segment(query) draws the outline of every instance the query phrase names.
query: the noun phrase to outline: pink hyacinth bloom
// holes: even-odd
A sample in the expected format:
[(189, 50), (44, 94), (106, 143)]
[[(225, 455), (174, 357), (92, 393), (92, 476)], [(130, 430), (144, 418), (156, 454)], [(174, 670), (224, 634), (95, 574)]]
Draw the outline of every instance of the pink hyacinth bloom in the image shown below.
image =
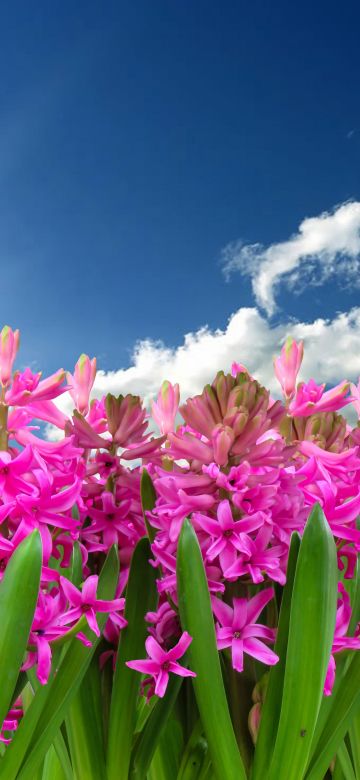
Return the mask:
[(178, 409), (180, 397), (180, 390), (178, 384), (173, 385), (167, 380), (163, 382), (156, 401), (151, 401), (151, 408), (152, 416), (159, 428), (162, 434), (167, 434), (174, 430), (175, 419)]
[(86, 354), (82, 354), (77, 361), (73, 376), (69, 371), (67, 374), (67, 379), (70, 385), (69, 392), (74, 402), (76, 409), (82, 414), (87, 414), (89, 407), (89, 401), (90, 393), (94, 383), (96, 375), (96, 358), (90, 359)]
[(20, 334), (18, 330), (14, 331), (8, 326), (4, 326), (0, 334), (0, 381), (3, 387), (7, 387), (10, 382), (12, 369), (16, 356), (19, 345)]
[(335, 629), (331, 655), (327, 671), (324, 688), (324, 695), (329, 696), (331, 694), (335, 679), (336, 665), (334, 654), (346, 649), (351, 650), (360, 650), (360, 636), (350, 637), (346, 636), (349, 626), (351, 618), (351, 607), (350, 598), (343, 584), (339, 583), (338, 588), (340, 595), (338, 601)]
[(12, 386), (6, 394), (6, 403), (13, 406), (24, 405), (38, 401), (47, 401), (59, 396), (68, 389), (63, 384), (65, 377), (65, 373), (63, 369), (59, 370), (52, 375), (41, 381), (41, 371), (34, 375), (30, 368), (26, 368), (23, 372), (18, 371), (14, 374)]
[(340, 383), (328, 391), (324, 392), (325, 388), (325, 384), (319, 385), (312, 379), (307, 383), (299, 383), (296, 394), (289, 406), (289, 411), (292, 416), (305, 417), (321, 412), (325, 412), (336, 411), (341, 408), (350, 403), (352, 399), (347, 394), (349, 390), (350, 383), (345, 380)]
[(274, 596), (274, 589), (270, 588), (260, 592), (249, 600), (242, 598), (233, 598), (233, 608), (216, 597), (211, 598), (213, 611), (220, 624), (216, 629), (217, 645), (219, 650), (231, 647), (233, 669), (239, 672), (243, 671), (245, 653), (268, 665), (273, 665), (277, 663), (279, 658), (271, 649), (266, 646), (262, 640), (274, 642), (275, 630), (254, 622), (267, 604)]
[(200, 528), (210, 536), (211, 542), (210, 546), (206, 549), (206, 558), (212, 562), (218, 555), (223, 572), (228, 569), (235, 563), (238, 552), (242, 550), (240, 538), (242, 534), (256, 530), (264, 523), (264, 515), (260, 512), (254, 513), (252, 516), (246, 517), (240, 520), (234, 521), (230, 503), (227, 499), (220, 502), (217, 511), (217, 520), (211, 518), (197, 512), (193, 514), (193, 520), (195, 528)]
[(67, 579), (61, 576), (60, 581), (61, 587), (72, 609), (63, 614), (59, 622), (63, 625), (77, 621), (83, 615), (85, 615), (86, 620), (91, 630), (99, 637), (100, 631), (96, 618), (96, 612), (102, 612), (111, 613), (124, 608), (124, 599), (103, 600), (95, 598), (98, 584), (98, 575), (91, 575), (84, 583), (81, 592)]
[(164, 650), (152, 636), (147, 638), (145, 644), (146, 650), (149, 657), (148, 659), (129, 661), (125, 664), (130, 668), (145, 674), (150, 674), (154, 680), (155, 686), (155, 694), (162, 698), (165, 693), (171, 672), (179, 676), (186, 677), (196, 677), (195, 673), (177, 663), (178, 659), (183, 656), (191, 643), (192, 639), (189, 634), (185, 631), (175, 646), (168, 651)]
[(264, 525), (258, 532), (254, 540), (247, 534), (241, 534), (240, 538), (239, 547), (241, 554), (233, 564), (224, 571), (224, 577), (230, 581), (234, 581), (243, 576), (250, 576), (253, 582), (257, 584), (264, 581), (264, 573), (271, 579), (284, 585), (286, 581), (286, 577), (280, 563), (287, 551), (287, 546), (282, 544), (272, 547), (268, 547), (270, 541), (273, 534), (272, 526)]
[(280, 357), (274, 358), (274, 366), (275, 374), (282, 388), (284, 394), (287, 399), (291, 399), (295, 395), (296, 380), (303, 358), (304, 349), (302, 340), (298, 343), (289, 336), (281, 350)]

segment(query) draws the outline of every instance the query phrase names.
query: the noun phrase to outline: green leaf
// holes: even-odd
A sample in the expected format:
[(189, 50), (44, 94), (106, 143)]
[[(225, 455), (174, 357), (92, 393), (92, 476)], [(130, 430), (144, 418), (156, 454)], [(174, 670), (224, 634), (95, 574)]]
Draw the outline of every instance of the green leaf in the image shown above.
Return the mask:
[(52, 745), (46, 755), (42, 775), (42, 780), (69, 780), (64, 772), (55, 749), (53, 745)]
[(156, 500), (156, 492), (151, 478), (146, 468), (143, 468), (140, 487), (142, 511), (148, 535), (150, 542), (153, 542), (155, 537), (155, 532), (148, 520), (145, 512), (153, 510)]
[(180, 756), (183, 744), (182, 728), (179, 721), (174, 718), (170, 718), (166, 725), (159, 741), (149, 770), (147, 773), (148, 780), (175, 780), (180, 762)]
[(306, 776), (306, 780), (317, 780), (322, 777), (321, 772), (325, 775), (326, 770), (350, 727), (353, 720), (360, 711), (360, 653), (356, 652), (336, 691), (331, 697), (331, 708), (310, 763)]
[(36, 529), (18, 545), (10, 559), (0, 585), (0, 723), (2, 723), (9, 709), (21, 666), (23, 662), (38, 596), (42, 561), (42, 548), (40, 534)]
[(109, 731), (107, 762), (108, 780), (127, 780), (130, 762), (133, 735), (136, 725), (136, 711), (141, 679), (140, 674), (124, 665), (126, 661), (145, 657), (145, 650), (144, 646), (147, 633), (147, 626), (144, 617), (147, 612), (154, 609), (157, 601), (156, 580), (156, 571), (149, 563), (151, 552), (148, 539), (143, 538), (138, 543), (133, 554), (126, 594), (126, 602), (125, 617), (128, 621), (128, 625), (122, 630), (115, 669), (110, 710)]
[(194, 688), (201, 719), (211, 755), (214, 773), (218, 780), (245, 780), (246, 774), (238, 748), (229, 712), (221, 671), (219, 656), (216, 643), (215, 630), (206, 576), (198, 540), (189, 520), (185, 520), (179, 539), (177, 557), (177, 581), (179, 605), (182, 628), (192, 636), (193, 640), (187, 652), (190, 668), (198, 675), (193, 680)]
[(300, 544), (300, 538), (297, 533), (292, 535), (288, 559), (286, 584), (283, 590), (276, 641), (274, 650), (279, 657), (279, 662), (270, 669), (267, 689), (261, 715), (260, 727), (255, 749), (252, 778), (254, 780), (263, 780), (270, 764), (280, 716), (282, 698), (286, 656), (289, 631), (291, 603), (296, 567)]
[(342, 742), (338, 749), (337, 754), (337, 762), (338, 760), (342, 769), (345, 780), (357, 780), (358, 775), (355, 775), (354, 769), (351, 760), (349, 753), (346, 746), (345, 742)]
[(106, 780), (106, 771), (104, 747), (101, 717), (101, 705), (99, 656), (95, 654), (80, 686), (70, 705), (66, 720), (66, 730), (75, 777), (83, 776), (90, 780)]
[[(50, 747), (67, 713), (69, 707), (89, 666), (99, 640), (90, 629), (84, 627), (84, 633), (92, 642), (92, 648), (87, 648), (76, 638), (63, 648), (63, 653), (58, 671), (51, 681), (37, 690), (30, 708), (23, 718), (12, 742), (9, 746), (3, 759), (0, 763), (0, 777), (9, 780), (32, 780), (33, 773)], [(114, 598), (118, 577), (119, 566), (117, 548), (111, 547), (99, 577), (98, 598), (108, 600)], [(101, 613), (96, 616), (101, 631), (106, 623), (107, 613)]]
[(267, 780), (300, 780), (304, 776), (323, 693), (323, 688), (334, 634), (337, 599), (337, 564), (336, 549), (332, 534), (320, 506), (316, 505), (309, 516), (300, 546), (296, 569), (291, 603), (290, 620), (281, 711), (273, 756)]
[(167, 690), (164, 697), (157, 702), (145, 725), (144, 729), (139, 736), (134, 748), (129, 776), (133, 780), (141, 780), (145, 777), (152, 760), (153, 756), (173, 708), (183, 681), (181, 677), (173, 675), (168, 683)]

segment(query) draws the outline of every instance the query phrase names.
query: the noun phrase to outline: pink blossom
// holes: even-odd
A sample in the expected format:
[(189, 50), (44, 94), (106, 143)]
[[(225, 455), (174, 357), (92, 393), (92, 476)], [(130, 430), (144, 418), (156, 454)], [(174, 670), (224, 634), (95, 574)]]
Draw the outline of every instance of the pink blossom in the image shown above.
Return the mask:
[(324, 392), (326, 384), (319, 385), (311, 378), (308, 383), (299, 383), (295, 397), (291, 402), (289, 406), (289, 413), (294, 416), (305, 417), (319, 412), (336, 411), (351, 402), (351, 397), (347, 396), (350, 385), (348, 381), (343, 381), (330, 390)]
[(232, 581), (244, 576), (250, 576), (253, 582), (257, 584), (264, 581), (264, 574), (283, 585), (285, 584), (286, 578), (281, 562), (287, 551), (287, 547), (282, 544), (275, 546), (268, 546), (271, 540), (273, 532), (271, 526), (267, 525), (263, 525), (258, 532), (254, 540), (247, 534), (241, 534), (239, 542), (239, 546), (240, 554), (234, 562), (224, 572), (225, 578)]
[(60, 581), (61, 587), (66, 597), (72, 608), (63, 614), (60, 620), (60, 624), (63, 625), (76, 622), (83, 615), (85, 615), (86, 620), (91, 630), (99, 637), (100, 633), (96, 618), (96, 612), (102, 612), (111, 613), (117, 610), (122, 610), (124, 605), (124, 599), (103, 600), (95, 598), (98, 584), (98, 575), (92, 575), (84, 581), (81, 592), (66, 578), (60, 576)]
[(260, 592), (250, 599), (238, 598), (233, 598), (233, 608), (216, 597), (212, 597), (212, 609), (219, 622), (216, 628), (217, 645), (220, 650), (231, 647), (233, 668), (239, 672), (243, 671), (245, 653), (268, 665), (273, 665), (277, 663), (279, 658), (271, 649), (266, 646), (262, 640), (273, 642), (275, 634), (274, 630), (264, 625), (254, 622), (266, 605), (275, 596), (272, 587)]
[(183, 656), (191, 643), (192, 639), (187, 632), (184, 631), (177, 644), (168, 651), (164, 650), (154, 638), (150, 636), (146, 639), (145, 646), (149, 658), (142, 660), (135, 660), (126, 662), (126, 665), (130, 668), (145, 674), (150, 674), (154, 681), (155, 685), (154, 691), (156, 695), (162, 698), (165, 693), (169, 679), (169, 674), (172, 673), (184, 677), (196, 677), (195, 673), (177, 663), (178, 659)]
[(217, 514), (217, 520), (211, 518), (196, 512), (192, 515), (195, 528), (201, 528), (209, 535), (211, 543), (206, 550), (206, 556), (208, 560), (212, 561), (218, 556), (223, 572), (233, 565), (236, 561), (238, 552), (242, 550), (241, 541), (241, 534), (252, 531), (259, 528), (264, 523), (264, 515), (260, 513), (256, 513), (252, 516), (235, 521), (234, 520), (230, 504), (228, 500), (224, 500), (218, 505)]
[(75, 366), (74, 374), (67, 372), (67, 380), (70, 386), (69, 391), (77, 410), (82, 414), (87, 414), (89, 407), (89, 401), (90, 393), (94, 383), (96, 375), (96, 358), (90, 359), (86, 354), (82, 354), (79, 358)]
[(6, 394), (6, 403), (13, 406), (25, 405), (31, 402), (50, 400), (58, 396), (66, 391), (67, 387), (63, 385), (65, 377), (65, 373), (62, 368), (48, 378), (41, 380), (41, 372), (33, 374), (30, 368), (26, 368), (23, 372), (17, 371), (14, 375), (11, 387)]
[(302, 340), (298, 343), (289, 336), (282, 348), (280, 357), (274, 358), (274, 368), (276, 376), (281, 386), (286, 399), (292, 399), (295, 393), (296, 379), (302, 362), (304, 349)]
[(166, 435), (174, 429), (175, 419), (178, 409), (180, 396), (179, 384), (173, 385), (167, 380), (163, 382), (156, 401), (151, 402), (152, 417), (158, 426), (162, 434), (166, 434)]
[(346, 650), (360, 650), (360, 638), (359, 633), (354, 637), (347, 636), (347, 633), (351, 618), (351, 607), (350, 598), (343, 584), (340, 581), (338, 588), (340, 595), (338, 601), (335, 630), (331, 654), (326, 676), (324, 688), (324, 693), (327, 697), (331, 694), (335, 679), (336, 665), (334, 654)]

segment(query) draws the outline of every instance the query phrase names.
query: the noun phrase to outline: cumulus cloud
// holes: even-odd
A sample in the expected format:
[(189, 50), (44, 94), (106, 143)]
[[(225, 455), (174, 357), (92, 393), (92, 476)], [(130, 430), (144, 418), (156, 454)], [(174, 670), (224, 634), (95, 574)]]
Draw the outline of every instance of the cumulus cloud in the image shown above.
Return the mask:
[(304, 219), (299, 226), (297, 233), (287, 240), (267, 246), (258, 243), (246, 245), (240, 241), (227, 245), (222, 252), (223, 269), (227, 279), (235, 270), (251, 277), (254, 295), (257, 303), (268, 315), (272, 315), (276, 309), (275, 293), (281, 280), (291, 288), (303, 289), (305, 285), (320, 285), (332, 276), (337, 276), (345, 286), (348, 282), (357, 283), (360, 269), (360, 202), (353, 201), (342, 204), (331, 212), (325, 212), (316, 217)]
[[(344, 378), (356, 380), (360, 373), (360, 306), (348, 312), (339, 314), (333, 319), (317, 319), (310, 323), (296, 322), (271, 326), (268, 320), (255, 308), (241, 308), (231, 316), (225, 330), (212, 330), (207, 327), (186, 335), (182, 345), (176, 348), (169, 348), (164, 343), (147, 340), (141, 341), (136, 345), (130, 367), (107, 372), (98, 371), (92, 395), (99, 398), (106, 393), (121, 394), (132, 393), (141, 395), (147, 401), (156, 395), (163, 380), (167, 379), (180, 384), (182, 399), (200, 392), (205, 384), (211, 382), (219, 368), (229, 372), (233, 360), (245, 364), (251, 374), (268, 387), (275, 396), (279, 396), (279, 387), (273, 373), (272, 356), (278, 354), (286, 336), (291, 335), (297, 340), (303, 339), (305, 343), (305, 355), (300, 379), (312, 379), (333, 384)], [(66, 394), (58, 399), (58, 405), (65, 412), (71, 415), (72, 401)], [(55, 435), (49, 431), (51, 439)]]

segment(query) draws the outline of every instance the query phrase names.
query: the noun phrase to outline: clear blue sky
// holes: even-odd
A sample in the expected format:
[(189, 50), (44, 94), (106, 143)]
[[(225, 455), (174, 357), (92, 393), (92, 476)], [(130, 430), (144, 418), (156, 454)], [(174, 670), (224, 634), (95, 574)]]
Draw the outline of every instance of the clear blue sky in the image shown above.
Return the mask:
[[(99, 366), (108, 369), (127, 365), (135, 339), (150, 337), (177, 346), (186, 332), (205, 324), (223, 328), (231, 312), (254, 303), (249, 279), (236, 275), (226, 284), (220, 266), (221, 248), (236, 239), (267, 244), (288, 239), (305, 216), (315, 216), (351, 198), (360, 201), (360, 80), (359, 47), (360, 7), (357, 3), (261, 1), (163, 0), (120, 2), (17, 1), (2, 4), (0, 23), (0, 207), (1, 322), (22, 328), (22, 360), (50, 371), (61, 365), (70, 368), (82, 350), (99, 356)], [(325, 317), (357, 303), (359, 293), (339, 290), (330, 283), (323, 290), (297, 296), (280, 290), (281, 314), (313, 319), (314, 310)]]

